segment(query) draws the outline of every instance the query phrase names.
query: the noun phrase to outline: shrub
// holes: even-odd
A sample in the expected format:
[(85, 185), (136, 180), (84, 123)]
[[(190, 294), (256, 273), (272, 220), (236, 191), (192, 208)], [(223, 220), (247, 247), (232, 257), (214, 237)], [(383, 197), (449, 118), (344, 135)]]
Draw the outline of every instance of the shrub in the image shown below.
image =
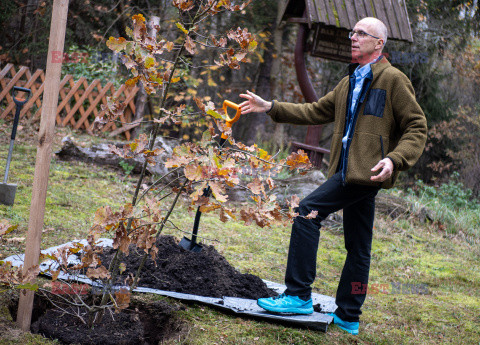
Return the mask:
[(460, 106), (457, 110), (455, 118), (437, 123), (429, 130), (425, 152), (417, 164), (412, 170), (413, 174), (418, 175), (421, 179), (427, 183), (434, 183), (438, 185), (451, 182), (453, 177), (463, 184), (466, 188), (471, 190), (473, 196), (478, 197), (480, 194), (480, 181), (478, 177), (480, 174), (480, 158), (478, 154), (480, 151), (480, 107), (473, 108), (466, 106)]
[(103, 52), (95, 50), (91, 47), (87, 46), (83, 47), (79, 47), (78, 45), (72, 44), (67, 48), (63, 58), (62, 76), (69, 74), (73, 76), (76, 81), (83, 76), (90, 82), (96, 79), (101, 80), (103, 86), (108, 82), (112, 82), (117, 89), (122, 83), (118, 77), (119, 76), (120, 62), (115, 61), (115, 55), (111, 52)]
[(480, 237), (480, 229), (477, 228), (480, 223), (480, 202), (472, 196), (472, 191), (464, 186), (459, 180), (460, 176), (458, 173), (453, 173), (450, 181), (437, 187), (425, 184), (422, 180), (417, 181), (414, 187), (407, 190), (408, 197), (414, 206), (414, 211), (418, 212), (424, 207), (428, 208), (433, 216), (432, 220), (440, 229), (450, 233), (456, 233), (462, 231), (471, 236)]

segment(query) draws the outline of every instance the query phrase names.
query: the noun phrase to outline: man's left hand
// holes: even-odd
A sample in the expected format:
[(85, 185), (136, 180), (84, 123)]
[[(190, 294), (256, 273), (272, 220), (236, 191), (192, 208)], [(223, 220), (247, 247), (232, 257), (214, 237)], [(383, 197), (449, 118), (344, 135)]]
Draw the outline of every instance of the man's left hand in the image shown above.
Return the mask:
[(386, 180), (391, 177), (394, 169), (393, 162), (388, 158), (386, 158), (379, 161), (376, 166), (375, 166), (371, 169), (372, 173), (380, 170), (380, 174), (371, 177), (370, 179), (373, 181), (378, 182), (382, 182)]

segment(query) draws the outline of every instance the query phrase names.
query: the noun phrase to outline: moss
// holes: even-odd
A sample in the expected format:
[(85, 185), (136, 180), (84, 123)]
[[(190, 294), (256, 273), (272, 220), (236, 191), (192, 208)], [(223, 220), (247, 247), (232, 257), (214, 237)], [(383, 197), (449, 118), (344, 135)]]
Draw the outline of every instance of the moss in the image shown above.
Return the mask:
[[(0, 320), (6, 321), (9, 322), (13, 321), (13, 320), (7, 305), (3, 303), (0, 306)], [(1, 291), (0, 293), (2, 293)]]
[(25, 345), (42, 344), (47, 345), (57, 343), (46, 339), (39, 335), (33, 335), (33, 334), (24, 332), (17, 328), (14, 322), (8, 306), (12, 303), (12, 300), (18, 299), (18, 295), (15, 291), (2, 289), (0, 292), (0, 345), (11, 345), (18, 344)]
[(337, 9), (335, 8), (335, 4), (332, 2), (330, 2), (331, 8), (332, 6), (332, 11), (334, 15), (337, 28), (338, 27), (340, 27), (340, 23), (339, 16)]
[(372, 12), (373, 13), (372, 17), (377, 17), (373, 1), (371, 0), (370, 0), (370, 4)]

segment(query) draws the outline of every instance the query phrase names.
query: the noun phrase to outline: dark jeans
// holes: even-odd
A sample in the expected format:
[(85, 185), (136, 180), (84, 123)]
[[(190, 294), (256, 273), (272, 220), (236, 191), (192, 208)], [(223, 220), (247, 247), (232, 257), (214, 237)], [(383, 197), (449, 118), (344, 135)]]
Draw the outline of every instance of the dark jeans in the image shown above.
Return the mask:
[(311, 294), (311, 285), (314, 281), (316, 274), (316, 261), (321, 223), (330, 213), (343, 209), (343, 219), (345, 246), (347, 254), (336, 295), (336, 303), (338, 307), (336, 314), (345, 321), (355, 322), (359, 320), (360, 310), (366, 296), (361, 287), (368, 283), (375, 203), (375, 197), (378, 192), (378, 187), (344, 184), (341, 180), (341, 173), (337, 173), (299, 203), (298, 211), (300, 215), (306, 216), (313, 210), (318, 211), (318, 216), (313, 219), (307, 219), (296, 216), (292, 229), (285, 280), (287, 288), (285, 294), (309, 298)]

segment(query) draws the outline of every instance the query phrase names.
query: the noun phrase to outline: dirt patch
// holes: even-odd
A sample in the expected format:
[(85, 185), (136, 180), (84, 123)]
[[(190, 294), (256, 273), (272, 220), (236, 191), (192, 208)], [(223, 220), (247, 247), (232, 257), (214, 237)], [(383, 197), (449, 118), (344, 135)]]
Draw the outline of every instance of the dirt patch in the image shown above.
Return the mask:
[[(179, 303), (163, 301), (145, 301), (139, 298), (133, 298), (128, 308), (119, 313), (105, 314), (101, 323), (95, 325), (94, 329), (88, 328), (79, 318), (64, 313), (58, 309), (54, 309), (50, 299), (58, 302), (58, 296), (52, 295), (48, 299), (40, 295), (35, 295), (33, 310), (31, 331), (47, 338), (56, 339), (62, 344), (93, 344), (97, 345), (120, 344), (133, 344), (156, 345), (172, 338), (179, 338), (188, 333), (189, 325), (177, 316), (176, 311), (184, 310), (184, 306)], [(8, 310), (11, 317), (8, 321), (0, 317), (0, 333), (3, 339), (18, 339), (25, 333), (15, 327), (18, 303), (18, 295), (11, 295), (0, 299), (4, 304), (4, 309)], [(72, 308), (69, 310), (85, 315), (85, 310)]]
[(163, 301), (158, 301), (147, 304), (136, 301), (131, 304), (129, 308), (117, 314), (106, 314), (103, 318), (102, 322), (89, 329), (79, 318), (56, 309), (50, 309), (32, 325), (32, 332), (37, 333), (49, 338), (55, 339), (64, 344), (80, 344), (111, 345), (120, 344), (124, 345), (135, 344), (157, 344), (178, 335), (185, 327), (184, 323), (176, 318), (173, 312), (179, 310), (179, 306), (173, 306)]
[[(159, 250), (155, 263), (149, 256), (145, 263), (138, 286), (210, 297), (221, 297), (225, 296), (255, 299), (274, 296), (275, 292), (267, 287), (265, 283), (257, 276), (250, 274), (242, 274), (229, 264), (227, 260), (212, 246), (204, 245), (202, 251), (198, 253), (191, 252), (180, 247), (173, 236), (161, 236), (157, 244)], [(126, 264), (126, 269), (121, 278), (124, 282), (130, 273), (135, 275), (142, 259), (144, 252), (137, 252), (132, 248), (128, 257), (124, 257), (122, 262)], [(104, 251), (102, 262), (109, 263), (114, 250), (109, 249)]]
[[(204, 245), (202, 251), (198, 253), (191, 252), (180, 247), (173, 236), (161, 236), (157, 244), (159, 250), (155, 262), (149, 256), (140, 277), (139, 286), (211, 297), (219, 297), (227, 296), (254, 299), (277, 295), (259, 277), (238, 272), (213, 246)], [(33, 320), (38, 320), (32, 324), (32, 331), (65, 344), (156, 344), (186, 332), (188, 326), (176, 317), (175, 311), (184, 308), (177, 305), (173, 306), (164, 301), (157, 301), (153, 303), (143, 303), (134, 299), (128, 308), (117, 314), (105, 314), (102, 322), (93, 328), (89, 328), (78, 318), (51, 307), (46, 300), (37, 297)], [(131, 275), (135, 275), (143, 257), (143, 251), (136, 251), (132, 246), (129, 256), (123, 258), (122, 262), (126, 265), (126, 269), (120, 277), (117, 283), (125, 283)], [(111, 249), (105, 249), (101, 259), (107, 266), (115, 252)]]

